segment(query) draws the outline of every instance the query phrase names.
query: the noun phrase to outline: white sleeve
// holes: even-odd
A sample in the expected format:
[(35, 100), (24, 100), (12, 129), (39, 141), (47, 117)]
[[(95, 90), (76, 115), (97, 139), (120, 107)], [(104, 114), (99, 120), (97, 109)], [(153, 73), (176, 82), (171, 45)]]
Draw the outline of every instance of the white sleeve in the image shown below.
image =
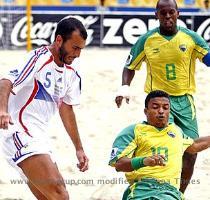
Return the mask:
[(63, 99), (63, 102), (69, 105), (76, 105), (80, 104), (81, 85), (81, 78), (79, 74), (77, 73), (79, 72), (74, 72), (73, 71), (72, 76), (70, 79), (69, 86), (68, 84), (68, 89)]
[(28, 53), (27, 52), (26, 58), (19, 58), (24, 60), (20, 63), (20, 64), (15, 67), (14, 67), (7, 72), (3, 74), (2, 79), (7, 79), (11, 81), (13, 85), (13, 88), (15, 88), (17, 93), (17, 90), (20, 90), (23, 86), (27, 85), (29, 81), (33, 78), (36, 71), (36, 64), (37, 56), (36, 51), (32, 51)]

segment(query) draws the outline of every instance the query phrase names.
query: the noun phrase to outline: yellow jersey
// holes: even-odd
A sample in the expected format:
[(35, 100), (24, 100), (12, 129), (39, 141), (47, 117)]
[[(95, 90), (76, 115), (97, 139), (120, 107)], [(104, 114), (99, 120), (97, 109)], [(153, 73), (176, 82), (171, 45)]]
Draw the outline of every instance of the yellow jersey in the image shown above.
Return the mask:
[(166, 159), (165, 166), (157, 166), (153, 167), (147, 166), (131, 172), (126, 173), (126, 177), (129, 183), (132, 184), (137, 181), (139, 181), (143, 178), (152, 178), (157, 180), (161, 182), (167, 182), (175, 187), (179, 190), (180, 184), (180, 180), (182, 165), (182, 157), (184, 152), (194, 141), (184, 135), (179, 127), (174, 124), (170, 124), (166, 127), (164, 129), (160, 130), (152, 126), (145, 123), (140, 123), (138, 124), (132, 125), (124, 129), (118, 136), (114, 142), (112, 150), (111, 157), (109, 164), (114, 167), (117, 160), (123, 157), (133, 158), (134, 157), (148, 157), (157, 154), (164, 155)]
[(178, 96), (186, 94), (193, 94), (195, 91), (195, 66), (197, 57), (201, 62), (203, 58), (208, 52), (210, 48), (203, 38), (193, 31), (181, 27), (177, 27), (178, 31), (175, 35), (171, 36), (164, 36), (160, 34), (159, 28), (154, 29), (145, 34), (140, 37), (136, 43), (132, 48), (128, 57), (125, 67), (132, 70), (138, 70), (141, 68), (142, 62), (146, 62), (147, 68), (147, 76), (145, 86), (145, 92), (148, 93), (154, 90), (162, 90), (168, 93), (169, 95)]

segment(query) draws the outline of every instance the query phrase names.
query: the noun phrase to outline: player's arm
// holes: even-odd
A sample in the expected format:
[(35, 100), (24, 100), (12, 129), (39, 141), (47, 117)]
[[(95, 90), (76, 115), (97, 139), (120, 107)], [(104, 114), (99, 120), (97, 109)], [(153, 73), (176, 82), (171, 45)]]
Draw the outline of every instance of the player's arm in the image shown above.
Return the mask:
[(201, 137), (197, 139), (195, 139), (193, 144), (189, 146), (186, 150), (186, 152), (193, 154), (197, 154), (196, 153), (204, 150), (210, 147), (210, 136), (205, 136), (207, 137)]
[(139, 157), (131, 158), (123, 157), (118, 160), (115, 164), (115, 167), (117, 171), (128, 172), (134, 171), (146, 166), (165, 166), (165, 157), (162, 155), (152, 155), (154, 156), (146, 157)]
[(65, 128), (73, 143), (75, 147), (76, 151), (76, 153), (79, 163), (78, 168), (79, 166), (80, 171), (86, 171), (88, 168), (88, 159), (84, 152), (78, 130), (77, 125), (76, 118), (72, 106), (67, 104), (63, 102), (59, 110), (60, 115)]
[(135, 74), (135, 70), (131, 70), (125, 67), (124, 66), (122, 77), (122, 85), (126, 85), (130, 86), (131, 82), (132, 81)]
[(10, 93), (12, 89), (12, 84), (10, 80), (5, 79), (1, 79), (0, 82), (0, 129), (8, 129), (8, 125), (11, 124), (13, 124), (11, 117), (8, 113), (8, 101)]
[(118, 109), (121, 106), (123, 98), (125, 98), (127, 103), (129, 103), (129, 97), (130, 99), (129, 92), (129, 87), (131, 83), (131, 81), (132, 81), (135, 74), (135, 70), (131, 70), (125, 67), (124, 67), (122, 75), (122, 85), (119, 89), (117, 95), (115, 99), (116, 105), (117, 103)]
[(133, 46), (127, 59), (125, 66), (123, 70), (122, 77), (122, 85), (119, 89), (116, 96), (115, 101), (119, 109), (120, 105), (121, 106), (123, 98), (125, 98), (127, 103), (129, 103), (129, 97), (130, 99), (129, 91), (129, 87), (135, 75), (135, 70), (139, 70), (141, 67), (142, 62), (146, 59), (145, 58), (144, 45), (147, 38), (147, 37), (146, 33), (145, 35), (142, 35)]

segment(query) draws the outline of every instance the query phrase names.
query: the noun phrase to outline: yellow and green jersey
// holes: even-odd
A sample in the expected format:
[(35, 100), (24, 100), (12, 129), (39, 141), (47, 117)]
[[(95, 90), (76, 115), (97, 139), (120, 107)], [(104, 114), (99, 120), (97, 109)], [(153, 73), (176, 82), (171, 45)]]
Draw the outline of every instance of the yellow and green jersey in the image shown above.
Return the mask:
[(203, 38), (193, 31), (181, 27), (177, 27), (178, 31), (175, 35), (171, 36), (164, 36), (160, 34), (159, 28), (154, 29), (145, 34), (140, 37), (136, 43), (132, 48), (125, 67), (132, 70), (138, 70), (141, 68), (142, 62), (146, 62), (147, 68), (147, 76), (145, 86), (145, 92), (149, 93), (149, 92), (157, 89), (162, 90), (173, 96), (178, 96), (186, 94), (193, 94), (195, 91), (195, 66), (197, 57), (201, 62), (203, 58), (208, 52), (210, 48)]
[(112, 150), (110, 162), (108, 163), (114, 167), (117, 160), (123, 157), (133, 158), (134, 157), (148, 157), (157, 154), (164, 155), (166, 158), (165, 166), (145, 167), (126, 173), (126, 177), (129, 183), (131, 184), (144, 178), (151, 178), (156, 179), (160, 181), (167, 182), (179, 189), (180, 183), (180, 179), (182, 164), (182, 157), (185, 150), (193, 143), (192, 139), (188, 138), (182, 133), (181, 129), (174, 124), (170, 124), (164, 129), (160, 130), (152, 126), (145, 123), (140, 123), (138, 124), (132, 125), (124, 129), (118, 136), (114, 142)]

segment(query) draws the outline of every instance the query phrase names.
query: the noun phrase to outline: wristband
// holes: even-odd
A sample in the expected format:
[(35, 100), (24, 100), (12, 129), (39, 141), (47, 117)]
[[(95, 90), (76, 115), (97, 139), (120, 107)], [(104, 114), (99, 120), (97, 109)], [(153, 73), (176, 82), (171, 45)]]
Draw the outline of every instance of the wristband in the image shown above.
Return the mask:
[(122, 96), (124, 98), (130, 98), (130, 90), (129, 92), (130, 87), (127, 85), (122, 85), (117, 92), (117, 95), (115, 96)]
[(137, 170), (143, 167), (145, 167), (144, 162), (143, 162), (146, 157), (134, 157), (136, 158), (132, 158), (131, 161), (131, 165), (134, 170)]

